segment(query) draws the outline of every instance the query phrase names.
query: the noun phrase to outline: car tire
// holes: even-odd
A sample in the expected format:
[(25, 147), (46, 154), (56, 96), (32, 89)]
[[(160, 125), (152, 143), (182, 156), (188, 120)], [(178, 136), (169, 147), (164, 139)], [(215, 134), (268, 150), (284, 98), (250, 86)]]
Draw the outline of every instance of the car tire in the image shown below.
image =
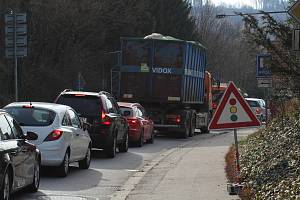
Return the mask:
[(128, 147), (129, 143), (128, 145), (129, 140), (128, 131), (129, 133), (128, 129), (125, 134), (125, 139), (124, 137), (123, 142), (118, 146), (120, 147), (118, 147), (120, 152), (127, 152), (128, 151)]
[(3, 177), (2, 188), (1, 186), (0, 196), (1, 194), (0, 199), (3, 200), (10, 200), (11, 198), (10, 199), (11, 191), (11, 179), (9, 171), (7, 170), (4, 175)]
[(144, 132), (145, 131), (141, 130), (140, 136), (138, 141), (137, 144), (138, 147), (142, 147), (144, 144)]
[(59, 167), (58, 168), (58, 175), (61, 177), (66, 177), (69, 172), (69, 159), (70, 155), (69, 151), (66, 151), (63, 161)]
[(39, 188), (40, 182), (40, 173), (41, 165), (39, 160), (36, 160), (36, 162), (34, 168), (34, 175), (32, 184), (28, 186), (28, 191), (31, 192), (37, 192)]
[(78, 160), (79, 168), (82, 169), (88, 169), (90, 167), (91, 157), (91, 150), (90, 145), (87, 150), (85, 158), (79, 161)]
[(154, 133), (153, 128), (150, 134), (150, 138), (147, 142), (151, 144), (155, 143), (154, 142)]
[(108, 158), (114, 158), (116, 155), (117, 143), (117, 139), (116, 137), (118, 136), (114, 135), (112, 139), (111, 143), (109, 147), (105, 148), (105, 153)]

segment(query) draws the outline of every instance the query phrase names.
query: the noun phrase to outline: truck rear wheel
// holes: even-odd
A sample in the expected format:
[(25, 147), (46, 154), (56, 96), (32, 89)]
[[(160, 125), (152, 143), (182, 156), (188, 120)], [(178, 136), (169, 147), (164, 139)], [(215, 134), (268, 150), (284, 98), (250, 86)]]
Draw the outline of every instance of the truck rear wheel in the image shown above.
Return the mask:
[(186, 126), (184, 131), (182, 133), (181, 131), (180, 137), (184, 139), (187, 139), (189, 137), (190, 133), (190, 125), (189, 122)]
[(193, 115), (191, 120), (189, 133), (189, 137), (193, 137), (195, 135), (196, 121), (196, 117), (197, 116)]
[(208, 127), (203, 127), (199, 130), (201, 130), (201, 134), (208, 134), (210, 131), (209, 132)]

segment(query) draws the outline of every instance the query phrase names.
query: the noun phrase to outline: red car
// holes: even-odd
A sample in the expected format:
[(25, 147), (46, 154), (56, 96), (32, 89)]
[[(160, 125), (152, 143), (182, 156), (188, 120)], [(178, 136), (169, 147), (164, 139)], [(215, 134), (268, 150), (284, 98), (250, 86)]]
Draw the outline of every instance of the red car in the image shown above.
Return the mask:
[(122, 113), (122, 115), (126, 117), (129, 125), (129, 142), (137, 144), (140, 148), (145, 142), (149, 143), (153, 143), (154, 140), (153, 129), (154, 124), (152, 120), (148, 118), (144, 108), (139, 104), (137, 103), (132, 103), (118, 102), (118, 104)]

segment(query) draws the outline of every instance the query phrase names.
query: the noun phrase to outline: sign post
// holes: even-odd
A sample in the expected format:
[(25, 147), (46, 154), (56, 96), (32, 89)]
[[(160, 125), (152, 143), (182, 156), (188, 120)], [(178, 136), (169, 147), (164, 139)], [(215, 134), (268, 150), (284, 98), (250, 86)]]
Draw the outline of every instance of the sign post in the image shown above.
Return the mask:
[(16, 13), (12, 11), (11, 13), (5, 15), (5, 54), (6, 58), (10, 59), (14, 59), (14, 68), (15, 90), (15, 101), (18, 101), (18, 68), (18, 58), (25, 57), (27, 56), (27, 34), (26, 13)]
[(227, 189), (230, 194), (238, 194), (242, 186), (240, 180), (240, 166), (238, 144), (237, 133), (237, 129), (240, 128), (251, 127), (255, 127), (260, 126), (260, 122), (252, 111), (250, 107), (237, 88), (232, 81), (230, 82), (228, 87), (225, 92), (214, 114), (209, 126), (209, 130), (217, 129), (215, 130), (222, 129), (227, 129), (234, 130), (234, 136), (236, 156), (236, 169), (238, 182), (234, 184), (228, 184)]
[(268, 66), (268, 65), (267, 61), (271, 59), (271, 55), (267, 54), (261, 54), (257, 55), (257, 67), (256, 76), (258, 83), (258, 87), (260, 88), (264, 88), (264, 93), (266, 106), (265, 113), (266, 117), (265, 122), (267, 127), (268, 121), (268, 114), (267, 110), (268, 110), (267, 106), (268, 98), (268, 88), (271, 88), (272, 86), (272, 74)]
[(236, 169), (237, 173), (238, 183), (241, 184), (240, 179), (240, 167), (239, 152), (238, 144), (237, 133), (237, 129), (234, 129), (234, 137), (235, 143), (236, 159)]

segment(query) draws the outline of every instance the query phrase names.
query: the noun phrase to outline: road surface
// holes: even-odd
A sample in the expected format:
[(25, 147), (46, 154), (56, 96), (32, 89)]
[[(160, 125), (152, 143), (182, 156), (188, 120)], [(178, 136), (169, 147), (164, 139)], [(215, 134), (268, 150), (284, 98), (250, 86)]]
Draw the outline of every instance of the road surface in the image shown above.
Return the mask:
[[(13, 197), (17, 200), (30, 200), (34, 199), (43, 200), (90, 200), (125, 199), (130, 200), (141, 199), (145, 200), (150, 199), (170, 199), (174, 200), (191, 199), (237, 199), (228, 195), (226, 189), (226, 180), (224, 170), (224, 157), (229, 145), (233, 143), (233, 136), (232, 132), (219, 131), (208, 134), (202, 134), (186, 139), (180, 139), (160, 136), (155, 138), (154, 144), (145, 144), (142, 148), (136, 147), (131, 147), (127, 153), (118, 153), (116, 157), (112, 159), (107, 159), (101, 150), (93, 150), (90, 169), (84, 170), (78, 169), (76, 165), (73, 166), (68, 176), (64, 178), (55, 177), (55, 168), (47, 168), (43, 169), (39, 191), (36, 193), (17, 192)], [(253, 129), (246, 129), (238, 132), (239, 136), (243, 137), (253, 131)]]

